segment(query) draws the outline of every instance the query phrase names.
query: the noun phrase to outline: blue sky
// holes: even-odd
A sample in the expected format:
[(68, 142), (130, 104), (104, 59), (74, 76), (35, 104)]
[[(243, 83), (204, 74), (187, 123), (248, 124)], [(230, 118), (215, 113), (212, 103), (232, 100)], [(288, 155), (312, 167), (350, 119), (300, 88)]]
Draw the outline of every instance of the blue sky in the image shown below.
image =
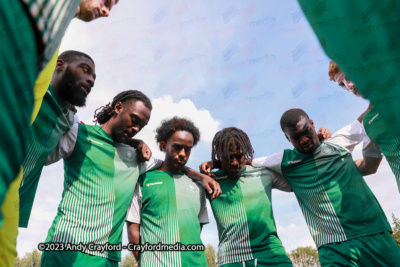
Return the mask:
[[(329, 80), (327, 72), (329, 60), (324, 53), (296, 1), (253, 1), (249, 0), (215, 1), (181, 0), (173, 1), (134, 1), (121, 0), (113, 9), (109, 18), (103, 18), (91, 23), (85, 23), (75, 20), (71, 23), (63, 40), (61, 51), (72, 49), (87, 53), (95, 60), (97, 78), (86, 107), (78, 111), (79, 119), (90, 124), (95, 109), (111, 101), (118, 92), (129, 89), (141, 90), (152, 99), (154, 107), (149, 125), (138, 135), (150, 145), (155, 156), (163, 158), (154, 141), (154, 130), (163, 119), (177, 115), (191, 118), (201, 130), (202, 140), (193, 151), (187, 166), (195, 168), (203, 161), (211, 159), (211, 141), (215, 132), (225, 127), (234, 126), (241, 128), (249, 135), (257, 157), (271, 154), (292, 147), (280, 130), (279, 121), (283, 112), (290, 108), (303, 108), (314, 121), (317, 127), (323, 126), (335, 131), (355, 120), (368, 106), (367, 102), (346, 92)], [(29, 228), (20, 230), (17, 247), (20, 257), (36, 248), (38, 243), (44, 241), (52, 221), (55, 217), (63, 186), (63, 170), (62, 163), (44, 168)], [(287, 250), (306, 245), (314, 245), (295, 197), (291, 194), (273, 191), (273, 208), (279, 235)], [(365, 178), (377, 197), (391, 222), (391, 212), (400, 218), (399, 195), (394, 177), (384, 160), (377, 174)], [(210, 210), (211, 223), (203, 228), (202, 238), (204, 243), (218, 247), (217, 229)], [(354, 153), (355, 158), (361, 157), (360, 147)], [(344, 18), (339, 18), (331, 23), (341, 24)], [(125, 231), (123, 242), (127, 242)]]

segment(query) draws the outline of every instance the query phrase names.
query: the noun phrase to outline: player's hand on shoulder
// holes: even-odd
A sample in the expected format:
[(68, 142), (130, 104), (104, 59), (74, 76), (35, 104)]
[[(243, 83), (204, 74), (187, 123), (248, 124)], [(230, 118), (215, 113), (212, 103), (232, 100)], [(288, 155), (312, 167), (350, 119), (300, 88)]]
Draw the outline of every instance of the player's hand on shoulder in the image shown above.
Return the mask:
[(203, 173), (203, 177), (202, 182), (203, 186), (211, 196), (211, 199), (214, 199), (218, 197), (222, 192), (222, 191), (218, 182), (214, 181), (216, 180), (210, 177), (211, 176), (205, 175)]
[(332, 132), (328, 129), (324, 127), (322, 127), (318, 130), (317, 135), (319, 140), (322, 141), (329, 139), (332, 135)]
[(151, 158), (152, 154), (152, 152), (148, 145), (144, 142), (145, 141), (140, 140), (138, 145), (137, 148), (137, 157), (139, 162), (142, 162), (147, 161)]
[(201, 163), (200, 167), (199, 165), (200, 173), (205, 174), (212, 177), (215, 177), (215, 175), (211, 173), (211, 171), (214, 167), (213, 161), (206, 161), (202, 163)]

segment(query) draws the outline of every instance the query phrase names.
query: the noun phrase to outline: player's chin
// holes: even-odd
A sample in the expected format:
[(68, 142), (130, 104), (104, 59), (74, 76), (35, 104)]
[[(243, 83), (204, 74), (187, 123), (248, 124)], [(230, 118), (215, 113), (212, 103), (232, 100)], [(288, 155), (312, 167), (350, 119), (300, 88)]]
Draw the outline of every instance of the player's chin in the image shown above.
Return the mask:
[(233, 169), (229, 170), (228, 174), (232, 176), (236, 177), (240, 176), (241, 172), (241, 170), (239, 169), (234, 169), (232, 170)]
[(300, 152), (304, 154), (313, 154), (315, 150), (314, 146), (311, 146), (307, 148), (303, 148)]
[(79, 18), (77, 19), (79, 19), (86, 22), (90, 22), (96, 19), (97, 18), (95, 14), (92, 12), (87, 12), (85, 13), (81, 13), (81, 15), (77, 17)]

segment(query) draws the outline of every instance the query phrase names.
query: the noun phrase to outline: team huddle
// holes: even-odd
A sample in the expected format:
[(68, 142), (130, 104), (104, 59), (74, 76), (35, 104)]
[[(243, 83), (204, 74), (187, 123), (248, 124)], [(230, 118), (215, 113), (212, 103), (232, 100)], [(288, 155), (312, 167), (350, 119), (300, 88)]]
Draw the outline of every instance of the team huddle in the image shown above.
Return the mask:
[[(254, 158), (254, 150), (249, 137), (244, 131), (235, 127), (228, 127), (216, 132), (211, 145), (211, 159), (205, 159), (198, 172), (186, 166), (192, 151), (201, 138), (200, 130), (189, 118), (177, 117), (165, 118), (156, 130), (155, 138), (160, 149), (165, 155), (164, 159), (154, 158), (149, 147), (143, 141), (133, 138), (150, 122), (153, 104), (145, 93), (137, 90), (127, 90), (119, 93), (109, 102), (95, 111), (93, 126), (79, 122), (76, 109), (84, 106), (96, 80), (96, 68), (94, 60), (88, 55), (79, 51), (69, 50), (58, 55), (58, 47), (65, 29), (56, 30), (46, 27), (61, 19), (52, 9), (65, 10), (64, 18), (71, 20), (74, 16), (87, 22), (99, 17), (107, 17), (112, 7), (119, 0), (44, 1), (41, 12), (36, 12), (38, 1), (14, 1), (9, 5), (0, 2), (0, 8), (10, 13), (20, 9), (37, 19), (51, 7), (47, 21), (39, 23), (23, 36), (27, 42), (35, 38), (37, 55), (20, 63), (27, 68), (2, 82), (11, 88), (2, 98), (4, 103), (12, 99), (25, 104), (20, 113), (13, 115), (1, 114), (1, 120), (12, 129), (6, 133), (0, 157), (4, 164), (0, 189), (0, 265), (13, 266), (16, 232), (13, 222), (17, 218), (19, 227), (28, 228), (34, 200), (42, 171), (45, 166), (62, 160), (64, 165), (64, 188), (58, 210), (44, 242), (48, 244), (83, 245), (83, 250), (42, 251), (41, 266), (119, 266), (121, 250), (93, 249), (97, 245), (119, 245), (122, 241), (123, 228), (126, 223), (129, 242), (134, 245), (172, 245), (172, 250), (148, 249), (132, 251), (138, 266), (208, 266), (201, 236), (203, 225), (209, 223), (207, 207), (209, 203), (218, 228), (219, 250), (218, 266), (293, 266), (278, 236), (272, 208), (272, 189), (295, 194), (314, 242), (318, 249), (321, 266), (397, 266), (400, 262), (400, 248), (392, 236), (392, 229), (379, 203), (363, 178), (376, 172), (385, 155), (393, 171), (400, 189), (398, 137), (385, 138), (382, 133), (387, 128), (370, 125), (377, 115), (386, 116), (372, 100), (368, 109), (350, 124), (333, 133), (322, 127), (317, 132), (313, 121), (303, 109), (293, 108), (285, 111), (280, 118), (281, 131), (294, 148), (259, 158)], [(355, 95), (365, 98), (364, 91), (349, 79), (336, 62), (330, 61), (328, 78)], [(362, 158), (353, 161), (352, 152), (357, 144), (362, 144)], [(0, 20), (2, 28), (12, 27), (11, 18), (3, 16)], [(26, 84), (36, 92), (15, 92), (21, 84)], [(10, 40), (2, 45), (5, 50), (17, 44), (17, 40)], [(27, 15), (23, 23), (34, 24)], [(3, 59), (9, 65), (12, 55)], [(26, 127), (29, 131), (21, 132), (19, 127)], [(11, 145), (19, 144), (11, 150), (6, 148)]]

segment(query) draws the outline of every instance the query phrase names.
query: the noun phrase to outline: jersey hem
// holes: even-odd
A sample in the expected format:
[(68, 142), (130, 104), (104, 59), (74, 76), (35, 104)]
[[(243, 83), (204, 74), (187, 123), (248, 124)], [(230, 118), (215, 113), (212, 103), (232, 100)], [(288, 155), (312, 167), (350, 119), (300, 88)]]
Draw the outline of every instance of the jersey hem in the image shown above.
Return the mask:
[(323, 246), (335, 243), (340, 243), (350, 241), (350, 240), (362, 237), (373, 235), (385, 232), (385, 231), (389, 231), (391, 233), (393, 232), (391, 228), (385, 227), (383, 228), (378, 228), (380, 229), (370, 231), (355, 235), (349, 236), (348, 235), (347, 240), (343, 241), (327, 243), (323, 244), (319, 246), (318, 245), (318, 249)]

